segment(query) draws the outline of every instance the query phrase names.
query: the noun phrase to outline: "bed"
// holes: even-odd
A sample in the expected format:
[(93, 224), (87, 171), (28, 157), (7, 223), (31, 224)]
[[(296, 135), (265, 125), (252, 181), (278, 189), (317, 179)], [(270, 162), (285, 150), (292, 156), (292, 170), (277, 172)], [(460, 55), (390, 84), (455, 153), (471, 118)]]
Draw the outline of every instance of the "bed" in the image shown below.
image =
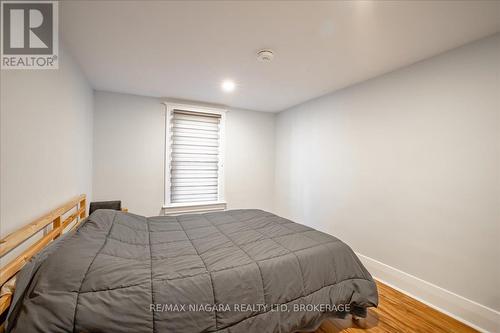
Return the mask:
[(7, 332), (209, 332), (297, 332), (315, 330), (325, 318), (350, 314), (364, 316), (368, 307), (377, 306), (378, 298), (375, 282), (348, 245), (334, 237), (264, 211), (251, 209), (174, 216), (146, 217), (120, 211), (98, 210), (91, 215), (78, 227), (61, 237), (35, 256), (17, 276), (17, 284), (6, 327)]

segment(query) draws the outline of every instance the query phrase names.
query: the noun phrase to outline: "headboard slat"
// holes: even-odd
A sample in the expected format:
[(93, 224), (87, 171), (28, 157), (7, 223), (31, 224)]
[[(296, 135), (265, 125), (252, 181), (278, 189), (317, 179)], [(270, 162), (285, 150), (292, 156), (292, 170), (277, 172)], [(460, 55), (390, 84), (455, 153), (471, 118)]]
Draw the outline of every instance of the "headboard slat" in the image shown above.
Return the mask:
[[(83, 194), (69, 201), (29, 224), (8, 235), (0, 241), (0, 257), (2, 257), (17, 247), (52, 223), (52, 229), (32, 244), (19, 255), (0, 268), (0, 287), (16, 275), (26, 263), (35, 255), (48, 245), (52, 241), (61, 235), (68, 226), (73, 222), (75, 222), (71, 230), (75, 229), (86, 216), (86, 196)], [(11, 299), (11, 295), (5, 295), (0, 298), (0, 315), (5, 312), (10, 304)], [(74, 209), (75, 211), (63, 219), (63, 215)], [(2, 326), (0, 324), (0, 331)]]
[(51, 223), (57, 224), (57, 219), (60, 221), (61, 216), (79, 204), (80, 201), (85, 200), (85, 195), (82, 194), (50, 212), (22, 228), (8, 235), (0, 241), (0, 257), (2, 257), (41, 230)]

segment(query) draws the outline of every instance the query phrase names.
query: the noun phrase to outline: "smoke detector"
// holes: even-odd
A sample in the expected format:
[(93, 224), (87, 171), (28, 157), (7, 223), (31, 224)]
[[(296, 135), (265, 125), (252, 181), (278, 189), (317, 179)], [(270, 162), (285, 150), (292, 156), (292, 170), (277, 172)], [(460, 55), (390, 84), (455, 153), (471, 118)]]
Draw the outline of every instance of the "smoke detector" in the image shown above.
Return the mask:
[(274, 57), (274, 54), (272, 50), (266, 49), (262, 49), (264, 50), (260, 50), (257, 54), (257, 58), (259, 61), (268, 63), (272, 61)]

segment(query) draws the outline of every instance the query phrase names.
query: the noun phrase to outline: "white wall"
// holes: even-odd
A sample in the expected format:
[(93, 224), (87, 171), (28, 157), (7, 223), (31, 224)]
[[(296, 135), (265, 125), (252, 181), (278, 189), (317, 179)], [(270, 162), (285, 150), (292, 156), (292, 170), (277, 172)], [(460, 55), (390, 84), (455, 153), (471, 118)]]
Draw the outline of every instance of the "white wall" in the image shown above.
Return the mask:
[(273, 211), (274, 207), (273, 197), (274, 191), (274, 114), (260, 112), (236, 110), (232, 110), (227, 113), (226, 122), (226, 141), (225, 174), (226, 178), (225, 193), (228, 204), (228, 209), (247, 208), (258, 208), (269, 211)]
[(280, 113), (276, 120), (276, 176), (275, 199), (277, 213), (338, 236), (360, 253), (495, 310), (500, 310), (500, 264), (500, 96), (499, 81), (500, 59), (500, 34), (391, 73), (308, 102)]
[(26, 224), (77, 195), (85, 193), (91, 198), (93, 119), (93, 91), (78, 66), (61, 45), (60, 66), (59, 70), (1, 70), (0, 139), (0, 233), (2, 237)]
[(134, 213), (144, 215), (159, 215), (163, 202), (163, 190), (165, 119), (160, 100), (155, 98), (95, 91), (94, 143), (94, 168), (93, 187), (95, 200), (122, 200), (122, 205)]
[[(165, 114), (160, 99), (123, 94), (97, 91), (95, 95), (94, 176), (93, 183), (95, 200), (110, 200), (119, 199), (131, 212), (148, 216), (159, 215), (163, 204), (164, 178), (164, 148)], [(251, 111), (231, 110), (227, 113), (226, 126), (226, 139), (225, 194), (229, 209), (249, 207), (267, 209), (272, 209), (274, 178), (274, 115)]]

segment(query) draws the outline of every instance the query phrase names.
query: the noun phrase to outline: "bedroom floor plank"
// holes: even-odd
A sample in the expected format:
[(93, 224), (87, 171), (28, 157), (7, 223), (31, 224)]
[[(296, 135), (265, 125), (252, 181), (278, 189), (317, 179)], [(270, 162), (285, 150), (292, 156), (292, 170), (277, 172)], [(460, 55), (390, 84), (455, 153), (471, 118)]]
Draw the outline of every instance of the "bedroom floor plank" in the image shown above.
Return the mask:
[(367, 318), (356, 324), (352, 320), (350, 316), (342, 320), (338, 319), (325, 321), (315, 333), (380, 333), (411, 332), (425, 333), (429, 332), (438, 333), (472, 333), (478, 331), (426, 305), (384, 284), (377, 281), (379, 293), (379, 307), (375, 309), (370, 309)]

